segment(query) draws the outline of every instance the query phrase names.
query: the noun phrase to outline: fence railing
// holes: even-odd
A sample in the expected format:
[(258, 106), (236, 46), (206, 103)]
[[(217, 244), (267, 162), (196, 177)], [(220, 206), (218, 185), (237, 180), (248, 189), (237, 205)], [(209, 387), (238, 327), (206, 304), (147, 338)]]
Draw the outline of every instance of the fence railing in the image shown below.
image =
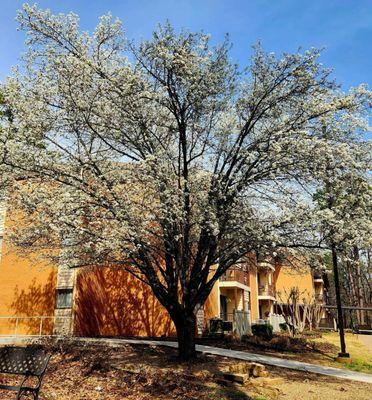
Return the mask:
[(240, 336), (246, 335), (247, 334), (251, 334), (251, 320), (250, 313), (249, 311), (245, 311), (235, 310), (233, 327), (235, 332)]
[(224, 313), (222, 313), (224, 312), (220, 313), (220, 319), (222, 319), (224, 321), (229, 322), (233, 322), (234, 318), (234, 313), (226, 313), (228, 312)]
[[(372, 307), (342, 306), (343, 313), (344, 327), (351, 329), (356, 332), (367, 331), (372, 331)], [(337, 330), (337, 309), (335, 305), (324, 305), (323, 307), (327, 312), (327, 316), (321, 320), (321, 328), (328, 329), (334, 325)]]
[(220, 319), (225, 322), (230, 322), (232, 323), (231, 327), (232, 331), (236, 332), (240, 336), (247, 334), (251, 332), (251, 325), (250, 312), (246, 311), (238, 310), (234, 310), (234, 313), (220, 313)]
[(243, 284), (247, 286), (249, 286), (249, 273), (241, 269), (235, 268), (231, 268), (225, 272), (220, 278), (221, 281), (235, 281)]
[(285, 320), (283, 316), (278, 314), (270, 314), (267, 318), (263, 319), (258, 319), (253, 323), (256, 324), (269, 324), (273, 326), (273, 331), (275, 332), (279, 332), (280, 330), (280, 324), (285, 322)]
[(0, 336), (38, 336), (53, 335), (55, 326), (57, 322), (62, 321), (67, 321), (69, 328), (71, 328), (72, 320), (72, 316), (34, 316), (30, 317), (18, 316), (0, 316)]

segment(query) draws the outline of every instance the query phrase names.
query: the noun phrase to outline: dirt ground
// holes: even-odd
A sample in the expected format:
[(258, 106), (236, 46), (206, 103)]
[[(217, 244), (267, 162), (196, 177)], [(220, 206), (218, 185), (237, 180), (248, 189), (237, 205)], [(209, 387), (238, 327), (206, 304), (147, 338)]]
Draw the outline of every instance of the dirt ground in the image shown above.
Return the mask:
[[(68, 346), (48, 346), (48, 350), (54, 352), (44, 380), (40, 400), (163, 400), (168, 399), (185, 400), (190, 399), (207, 400), (314, 400), (318, 399), (341, 400), (346, 399), (369, 400), (372, 386), (358, 382), (342, 381), (316, 375), (272, 367), (267, 367), (270, 378), (281, 378), (281, 382), (276, 382), (263, 386), (222, 385), (218, 383), (221, 371), (237, 361), (215, 356), (202, 356), (196, 363), (180, 364), (173, 349), (157, 347), (133, 346), (126, 346), (119, 349), (111, 349), (96, 347), (84, 347)], [(13, 393), (0, 391), (0, 400), (15, 398)], [(0, 382), (6, 381), (0, 374)]]
[(277, 374), (285, 379), (285, 383), (277, 387), (280, 389), (277, 398), (279, 400), (339, 400), (367, 400), (371, 399), (371, 395), (372, 385), (344, 380), (334, 379), (324, 376), (296, 371), (282, 369), (278, 371), (271, 368), (270, 370), (273, 375)]

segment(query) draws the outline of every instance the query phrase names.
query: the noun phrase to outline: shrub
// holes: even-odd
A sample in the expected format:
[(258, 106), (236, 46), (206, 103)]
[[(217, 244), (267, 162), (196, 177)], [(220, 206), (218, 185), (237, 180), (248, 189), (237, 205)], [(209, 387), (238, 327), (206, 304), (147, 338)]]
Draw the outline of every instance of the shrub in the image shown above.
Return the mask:
[(322, 337), (322, 333), (318, 331), (313, 331), (305, 330), (307, 331), (303, 331), (301, 335), (304, 337), (309, 338), (320, 338)]
[(285, 323), (280, 323), (279, 326), (281, 331), (286, 332), (288, 331), (288, 327), (287, 323), (283, 322)]
[(249, 334), (245, 334), (241, 336), (241, 342), (249, 342), (252, 337), (253, 336)]
[(274, 337), (270, 342), (270, 348), (274, 350), (281, 351), (291, 351), (293, 350), (292, 345), (291, 338), (287, 336), (276, 336), (278, 337)]
[(224, 339), (226, 343), (239, 343), (241, 340), (238, 334), (234, 332), (230, 332), (224, 336)]
[(266, 340), (270, 340), (273, 336), (273, 326), (270, 324), (256, 324), (252, 325), (252, 331), (253, 335), (257, 336)]

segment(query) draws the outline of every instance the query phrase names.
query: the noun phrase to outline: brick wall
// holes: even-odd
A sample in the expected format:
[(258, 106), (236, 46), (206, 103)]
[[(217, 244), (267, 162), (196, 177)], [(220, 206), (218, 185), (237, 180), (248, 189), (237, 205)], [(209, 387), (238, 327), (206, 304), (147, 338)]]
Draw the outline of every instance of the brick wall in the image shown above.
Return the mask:
[(58, 266), (57, 281), (57, 287), (58, 289), (62, 289), (73, 288), (74, 286), (74, 281), (75, 277), (74, 270), (68, 267), (68, 265), (62, 263)]

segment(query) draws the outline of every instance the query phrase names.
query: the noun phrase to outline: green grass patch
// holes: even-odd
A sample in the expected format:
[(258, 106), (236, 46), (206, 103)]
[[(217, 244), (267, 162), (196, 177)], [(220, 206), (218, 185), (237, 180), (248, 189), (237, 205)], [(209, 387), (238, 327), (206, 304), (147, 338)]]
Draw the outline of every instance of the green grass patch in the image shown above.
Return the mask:
[[(347, 352), (349, 352), (353, 363), (346, 364), (335, 363), (335, 366), (349, 369), (354, 371), (368, 373), (372, 373), (372, 352), (359, 340), (357, 335), (350, 333), (345, 333), (345, 339)], [(336, 332), (327, 332), (322, 335), (322, 338), (315, 340), (333, 344), (339, 347), (339, 334)], [(338, 356), (335, 353), (334, 356)]]
[(372, 363), (358, 360), (353, 360), (352, 363), (348, 364), (345, 364), (345, 366), (349, 369), (354, 371), (363, 372), (372, 373)]

